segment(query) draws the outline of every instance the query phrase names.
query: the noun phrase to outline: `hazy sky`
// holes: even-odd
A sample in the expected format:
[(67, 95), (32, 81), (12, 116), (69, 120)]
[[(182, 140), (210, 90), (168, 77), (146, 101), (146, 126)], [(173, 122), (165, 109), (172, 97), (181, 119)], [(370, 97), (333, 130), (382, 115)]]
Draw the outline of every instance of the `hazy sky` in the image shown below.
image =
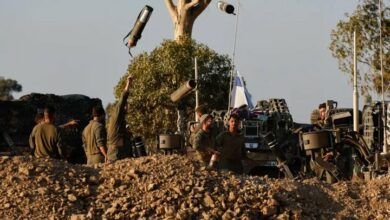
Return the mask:
[[(117, 0), (113, 1), (91, 0), (0, 0), (0, 76), (15, 79), (23, 86), (23, 91), (15, 97), (33, 92), (59, 94), (80, 94), (101, 98), (104, 104), (114, 101), (113, 88), (126, 70), (131, 58), (122, 42), (122, 38), (132, 27), (139, 12), (146, 4), (153, 7), (154, 11), (137, 46), (132, 51), (135, 56), (144, 51), (150, 51), (159, 45), (163, 39), (170, 39), (173, 35), (173, 25), (162, 0)], [(338, 101), (340, 107), (352, 107), (352, 87), (348, 82), (348, 77), (338, 69), (337, 60), (332, 57), (329, 48), (331, 31), (340, 19), (345, 19), (345, 13), (353, 12), (359, 0), (241, 0), (240, 8), (236, 54), (236, 66), (247, 82), (248, 88), (254, 99), (253, 101), (272, 98), (285, 98), (295, 121), (300, 122), (309, 122), (310, 113), (319, 103), (330, 99)], [(193, 38), (222, 54), (232, 55), (236, 17), (217, 10), (217, 1), (212, 1), (210, 5), (194, 24)], [(237, 0), (230, 0), (229, 2), (237, 6)]]

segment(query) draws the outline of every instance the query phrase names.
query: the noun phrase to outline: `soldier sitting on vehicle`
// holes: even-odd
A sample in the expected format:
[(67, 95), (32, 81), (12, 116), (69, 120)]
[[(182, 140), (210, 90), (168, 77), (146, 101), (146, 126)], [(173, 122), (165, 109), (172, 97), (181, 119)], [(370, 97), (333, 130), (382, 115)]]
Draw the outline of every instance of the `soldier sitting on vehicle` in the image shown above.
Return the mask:
[(200, 119), (200, 125), (199, 123), (200, 128), (198, 132), (196, 134), (194, 142), (194, 148), (196, 151), (196, 156), (197, 160), (201, 162), (203, 166), (207, 166), (210, 160), (213, 153), (218, 153), (215, 149), (215, 138), (212, 133), (213, 119), (212, 115), (207, 114), (203, 114)]
[(311, 114), (311, 124), (317, 126), (322, 129), (326, 127), (327, 125), (326, 116), (327, 112), (326, 103), (321, 103), (318, 107), (318, 109), (314, 110)]

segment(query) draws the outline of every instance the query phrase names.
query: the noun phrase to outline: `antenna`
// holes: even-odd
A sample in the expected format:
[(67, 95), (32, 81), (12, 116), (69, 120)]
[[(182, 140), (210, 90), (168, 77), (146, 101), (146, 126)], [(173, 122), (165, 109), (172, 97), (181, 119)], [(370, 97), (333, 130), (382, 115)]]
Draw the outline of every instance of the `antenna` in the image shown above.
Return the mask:
[(228, 109), (227, 109), (229, 112), (231, 105), (231, 94), (233, 77), (235, 69), (235, 57), (237, 41), (238, 25), (239, 14), (240, 4), (240, 0), (238, 0), (237, 14), (236, 19), (235, 30), (234, 41), (233, 50), (232, 59), (233, 69), (231, 70), (230, 79), (229, 97), (228, 104)]

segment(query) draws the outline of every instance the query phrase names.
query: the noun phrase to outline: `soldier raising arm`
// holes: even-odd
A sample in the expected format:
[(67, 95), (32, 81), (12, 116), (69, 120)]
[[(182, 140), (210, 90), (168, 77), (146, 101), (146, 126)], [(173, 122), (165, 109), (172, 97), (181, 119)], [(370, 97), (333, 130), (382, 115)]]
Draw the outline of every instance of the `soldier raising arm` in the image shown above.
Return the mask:
[(126, 85), (116, 106), (115, 107), (109, 120), (109, 125), (107, 130), (108, 160), (113, 161), (120, 159), (131, 156), (131, 152), (130, 141), (126, 128), (125, 114), (127, 113), (127, 101), (129, 94), (129, 89), (134, 79), (134, 75), (129, 75), (126, 82)]

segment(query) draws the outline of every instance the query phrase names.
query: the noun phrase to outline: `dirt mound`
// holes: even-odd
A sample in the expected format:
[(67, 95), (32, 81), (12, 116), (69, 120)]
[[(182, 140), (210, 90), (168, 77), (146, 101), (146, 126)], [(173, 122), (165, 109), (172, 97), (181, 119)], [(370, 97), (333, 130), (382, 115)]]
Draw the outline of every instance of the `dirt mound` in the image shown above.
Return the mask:
[(237, 176), (225, 171), (219, 172), (208, 170), (186, 157), (174, 155), (170, 156), (155, 155), (136, 159), (128, 159), (109, 164), (90, 167), (79, 165), (72, 165), (62, 161), (24, 157), (0, 157), (0, 218), (14, 219), (23, 217), (32, 219), (53, 218), (94, 219), (104, 217), (111, 219), (137, 219), (141, 218), (150, 219), (329, 219), (336, 218), (369, 219), (373, 218), (388, 219), (390, 215), (387, 211), (390, 207), (389, 201), (390, 177), (384, 177), (368, 182), (342, 182), (334, 184), (327, 184), (314, 179), (299, 181), (269, 179), (268, 177)]

